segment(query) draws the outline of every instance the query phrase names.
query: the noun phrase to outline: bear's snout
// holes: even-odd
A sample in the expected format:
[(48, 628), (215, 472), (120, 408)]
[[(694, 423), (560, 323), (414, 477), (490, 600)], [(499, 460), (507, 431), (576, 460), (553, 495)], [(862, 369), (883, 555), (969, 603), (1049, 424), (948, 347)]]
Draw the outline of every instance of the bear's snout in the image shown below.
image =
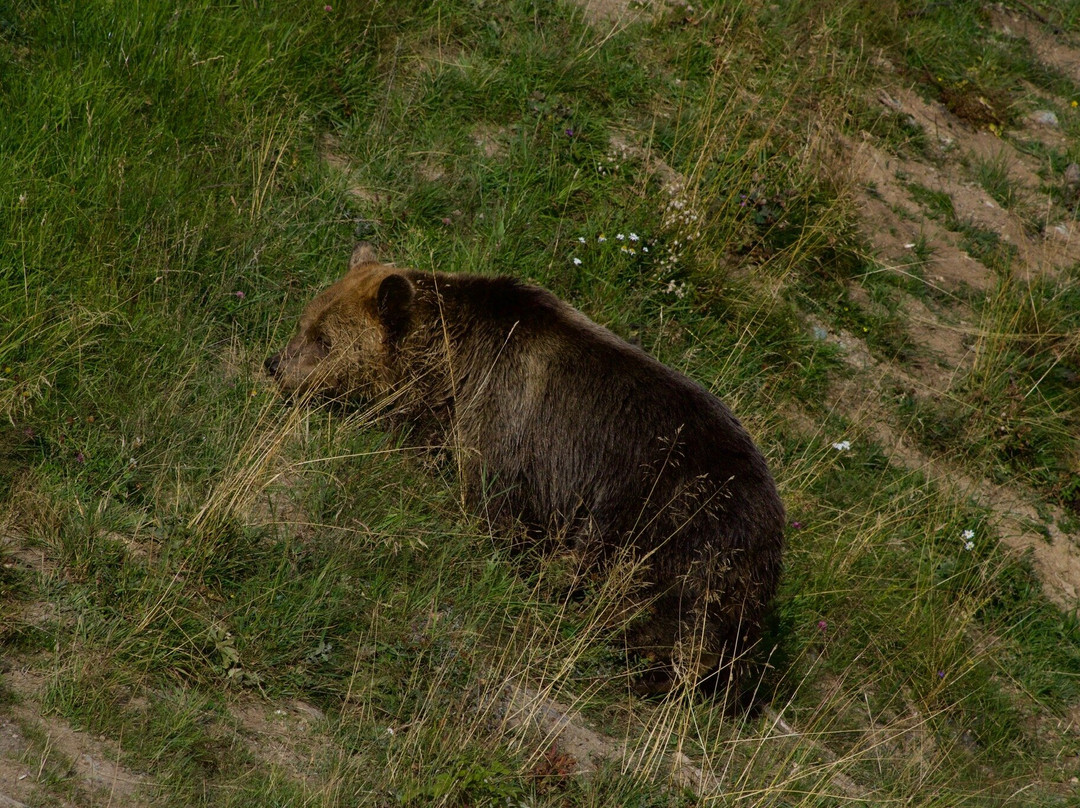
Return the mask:
[(277, 377), (279, 368), (281, 363), (281, 353), (279, 352), (267, 358), (264, 363), (264, 371), (271, 377)]

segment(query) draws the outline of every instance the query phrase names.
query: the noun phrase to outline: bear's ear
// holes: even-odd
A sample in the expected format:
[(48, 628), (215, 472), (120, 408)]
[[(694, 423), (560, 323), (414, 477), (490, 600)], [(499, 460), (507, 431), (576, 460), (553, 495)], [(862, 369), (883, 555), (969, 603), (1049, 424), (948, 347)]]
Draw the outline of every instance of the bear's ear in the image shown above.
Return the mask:
[(392, 343), (397, 341), (407, 330), (410, 322), (415, 291), (411, 282), (401, 274), (394, 273), (386, 276), (380, 283), (376, 297), (378, 315), (386, 330), (388, 341)]
[(365, 241), (357, 244), (352, 253), (349, 261), (348, 270), (351, 271), (366, 264), (378, 263), (378, 258), (372, 244)]

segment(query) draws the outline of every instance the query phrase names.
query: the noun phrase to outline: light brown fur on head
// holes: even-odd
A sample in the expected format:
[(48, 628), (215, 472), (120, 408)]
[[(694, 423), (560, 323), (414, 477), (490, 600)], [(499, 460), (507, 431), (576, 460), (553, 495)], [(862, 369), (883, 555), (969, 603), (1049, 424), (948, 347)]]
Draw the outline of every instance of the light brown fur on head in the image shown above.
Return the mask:
[(370, 244), (362, 243), (352, 253), (347, 274), (312, 300), (302, 314), (297, 332), (284, 349), (266, 360), (265, 369), (274, 377), (285, 396), (299, 398), (315, 395), (332, 397), (353, 395), (380, 396), (390, 387), (388, 354), (397, 319), (411, 297), (411, 287), (402, 280), (393, 266), (379, 263)]

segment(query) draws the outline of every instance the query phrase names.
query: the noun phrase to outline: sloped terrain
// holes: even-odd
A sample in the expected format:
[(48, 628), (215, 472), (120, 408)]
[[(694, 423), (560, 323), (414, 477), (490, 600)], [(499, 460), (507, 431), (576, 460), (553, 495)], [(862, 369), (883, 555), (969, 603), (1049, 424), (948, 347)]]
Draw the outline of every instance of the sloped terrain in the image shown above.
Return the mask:
[[(478, 2), (360, 6), (287, 3), (271, 9), (149, 3), (123, 10), (88, 4), (0, 11), (0, 227), (0, 407), (0, 641), (0, 805), (1070, 805), (1080, 798), (1080, 13), (1077, 3), (692, 3), (587, 0), (565, 5)], [(583, 576), (565, 556), (517, 553), (461, 505), (452, 463), (439, 452), (411, 450), (370, 411), (283, 408), (260, 369), (316, 289), (336, 278), (359, 238), (403, 266), (512, 274), (538, 282), (724, 397), (766, 450), (789, 511), (787, 574), (749, 692), (638, 699), (629, 688), (634, 671), (606, 617), (620, 584)]]

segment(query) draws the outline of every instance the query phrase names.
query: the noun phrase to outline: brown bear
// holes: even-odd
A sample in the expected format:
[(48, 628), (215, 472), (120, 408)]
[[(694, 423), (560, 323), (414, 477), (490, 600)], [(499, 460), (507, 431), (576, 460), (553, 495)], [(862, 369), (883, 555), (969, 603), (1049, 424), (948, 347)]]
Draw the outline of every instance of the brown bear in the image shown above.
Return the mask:
[(781, 568), (784, 510), (763, 456), (731, 411), (709, 391), (598, 325), (544, 289), (511, 278), (424, 272), (380, 263), (368, 244), (354, 250), (347, 275), (317, 296), (304, 310), (296, 336), (264, 364), (286, 397), (327, 396), (348, 401), (380, 402), (385, 410), (449, 446), (460, 470), (467, 500), (493, 514), (508, 515), (546, 537), (568, 542), (597, 570), (627, 553), (641, 565), (638, 599), (646, 613), (627, 633), (628, 646), (656, 663), (639, 682), (639, 691), (664, 691), (679, 681), (696, 682), (723, 669), (730, 671), (759, 636), (765, 611), (777, 588)]

